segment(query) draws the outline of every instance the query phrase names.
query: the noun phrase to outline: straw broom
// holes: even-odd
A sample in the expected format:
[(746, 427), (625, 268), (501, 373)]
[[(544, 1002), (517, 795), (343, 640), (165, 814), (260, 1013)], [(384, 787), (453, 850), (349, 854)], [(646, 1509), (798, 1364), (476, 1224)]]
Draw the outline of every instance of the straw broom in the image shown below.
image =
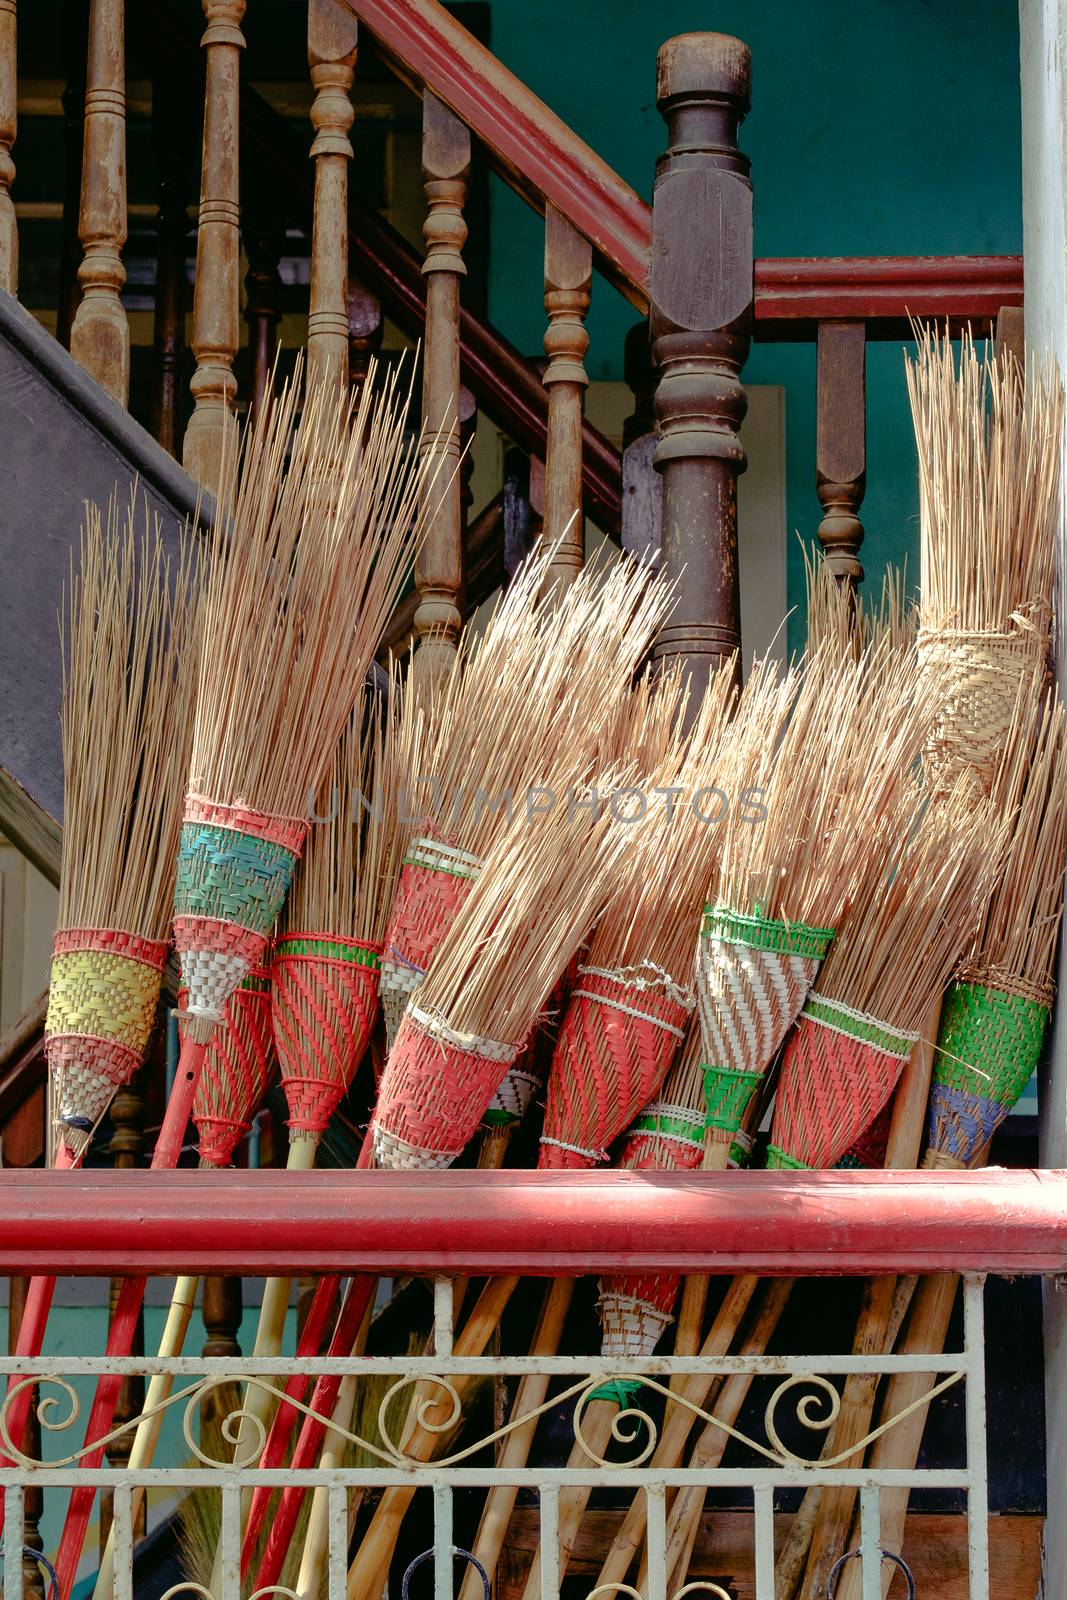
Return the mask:
[[(191, 543), (183, 542), (176, 565), (168, 561), (146, 509), (140, 532), (132, 494), (123, 516), (112, 499), (104, 522), (98, 507), (87, 505), (76, 571), (73, 563), (63, 610), (64, 649), (61, 725), (64, 783), (64, 822), (58, 930), (55, 936), (45, 1043), (58, 1138), (55, 1167), (77, 1166), (116, 1090), (131, 1079), (144, 1057), (155, 1019), (168, 943), (169, 907), (188, 743), (185, 724), (195, 664), (197, 583)], [(55, 1279), (35, 1276), (30, 1284), (15, 1353), (35, 1357), (41, 1350)], [(12, 1400), (6, 1419), (10, 1441), (22, 1443), (33, 1389), (29, 1386)]]
[[(992, 802), (1001, 815), (1010, 819), (1017, 814), (1035, 749), (1035, 734), (1050, 713), (1037, 702), (1033, 686), (1024, 684), (1018, 697), (1015, 724), (993, 788)], [(817, 1597), (825, 1587), (829, 1572), (847, 1537), (854, 1501), (853, 1492), (847, 1489), (833, 1489), (820, 1496), (821, 1508), (808, 1561), (803, 1593)], [(891, 1323), (904, 1315), (910, 1295), (906, 1281), (898, 1285), (892, 1277), (873, 1280), (867, 1290), (853, 1348), (855, 1354), (879, 1354), (891, 1348), (897, 1329)], [(838, 1453), (862, 1438), (869, 1426), (875, 1399), (876, 1381), (865, 1375), (853, 1375), (847, 1380), (838, 1417), (826, 1448)], [(949, 1071), (965, 1071), (972, 1052), (966, 1038), (961, 1038), (961, 1062), (934, 1050), (932, 1037), (919, 1045), (928, 1064), (926, 1080), (929, 1087), (929, 1065), (936, 1061), (935, 1081)], [(914, 1134), (896, 1165), (914, 1166), (918, 1159), (920, 1136), (917, 1107)], [(1063, 729), (1048, 728), (1045, 735), (1053, 740), (1043, 751), (1046, 761)], [(948, 1004), (959, 992), (959, 985), (951, 985), (946, 996), (946, 1018), (948, 1022)], [(935, 996), (929, 1015), (942, 1010), (940, 992)], [(932, 1034), (940, 1037), (936, 1019)], [(1055, 721), (1060, 722), (1063, 714), (1056, 710)]]
[[(329, 783), (328, 819), (314, 827), (287, 909), (287, 927), (276, 942), (273, 966), (273, 1022), (289, 1116), (289, 1168), (303, 1171), (314, 1165), (318, 1144), (365, 1054), (376, 1017), (381, 944), (397, 860), (400, 823), (395, 791), (398, 769), (393, 728), (374, 693), (362, 733), (351, 721), (335, 756)], [(290, 1280), (271, 1278), (265, 1283), (253, 1354), (262, 1358), (280, 1353), (290, 1294)], [(264, 1423), (275, 1401), (269, 1388), (252, 1383), (246, 1397), (235, 1453), (244, 1454), (257, 1420)], [(298, 1413), (284, 1403), (278, 1410), (263, 1452), (273, 1465), (282, 1455)], [(255, 1548), (269, 1496), (264, 1490), (245, 1494), (245, 1550)], [(324, 1308), (335, 1301), (340, 1280), (328, 1275), (317, 1282), (312, 1305), (317, 1326)], [(285, 1392), (303, 1393), (304, 1384), (290, 1379)]]
[[(330, 384), (294, 385), (257, 412), (239, 460), (224, 479), (203, 607), (203, 639), (188, 787), (178, 859), (174, 932), (189, 997), (168, 1154), (177, 1157), (184, 1128), (179, 1097), (191, 1102), (208, 1044), (230, 995), (258, 960), (285, 899), (306, 830), (304, 809), (326, 772), (393, 606), (411, 569), (428, 510), (425, 481), (429, 456), (420, 464), (405, 439), (406, 404), (393, 374), (378, 397), (372, 384), (341, 408)], [(93, 1499), (91, 1489), (73, 1493), (56, 1566), (65, 1589), (73, 1578)], [(113, 1316), (108, 1355), (127, 1353), (144, 1285), (126, 1280)], [(91, 1440), (107, 1433), (119, 1388), (115, 1378), (99, 1382), (86, 1434)], [(303, 401), (299, 424), (293, 427), (298, 397)]]
[[(852, 903), (820, 973), (818, 994), (810, 996), (787, 1043), (779, 1083), (768, 1166), (831, 1167), (877, 1118), (917, 1040), (918, 1025), (971, 935), (998, 858), (1002, 830), (989, 803), (976, 799), (971, 781), (962, 778), (945, 800), (927, 808), (911, 828), (920, 796), (905, 770), (897, 774), (898, 794), (880, 829), (867, 836), (865, 863), (855, 879)], [(679, 1497), (672, 1511), (669, 1544), (675, 1571), (692, 1546), (703, 1495)], [(736, 1380), (739, 1405), (750, 1379)]]
[(962, 340), (958, 371), (949, 338), (917, 330), (918, 359), (907, 363), (907, 379), (919, 458), (921, 547), (920, 662), (940, 691), (941, 713), (932, 734), (927, 761), (946, 785), (959, 770), (973, 769), (988, 792), (1013, 714), (1018, 683), (1044, 663), (1050, 646), (1052, 597), (1059, 523), (1063, 408), (1062, 385), (1051, 359), (1025, 373), (1014, 358), (1004, 355), (979, 361), (969, 335)]
[[(415, 1003), (410, 1003), (388, 1060), (370, 1132), (378, 1164), (408, 1168), (449, 1165), (475, 1131), (487, 1104), (522, 1045), (556, 980), (598, 913), (604, 909), (641, 826), (626, 828), (605, 811), (598, 819), (562, 803), (517, 819), (487, 860), (475, 886), (440, 947)], [(382, 1499), (349, 1573), (349, 1600), (378, 1594), (412, 1490), (389, 1490)], [(471, 1354), (484, 1348), (514, 1287), (514, 1278), (488, 1283), (455, 1346)], [(430, 1460), (446, 1441), (419, 1425), (404, 1444), (404, 1459)]]
[[(554, 550), (540, 547), (529, 556), (497, 604), (480, 638), (465, 636), (446, 677), (414, 674), (403, 715), (423, 715), (427, 726), (422, 783), (428, 790), (424, 820), (406, 855), (386, 935), (380, 988), (389, 1041), (394, 1040), (405, 1005), (424, 977), (437, 948), (476, 879), (482, 860), (508, 825), (511, 808), (532, 791), (582, 776), (582, 754), (592, 751), (673, 601), (670, 587), (627, 560), (608, 568), (591, 563), (564, 595), (547, 602), (541, 595)], [(596, 695), (580, 687), (589, 680), (597, 685)]]
[[(197, 1088), (192, 1114), (199, 1136), (201, 1169), (220, 1170), (229, 1166), (236, 1148), (246, 1135), (277, 1066), (270, 1020), (270, 968), (252, 968), (239, 989), (227, 1000), (223, 1024), (212, 1039)], [(173, 1378), (168, 1374), (154, 1374), (150, 1380), (126, 1467), (135, 1471), (151, 1465), (164, 1417), (163, 1407), (171, 1392)], [(156, 1354), (161, 1357), (180, 1357), (195, 1304), (200, 1278), (188, 1276), (177, 1279)], [(114, 1586), (115, 1534), (111, 1527), (93, 1591), (94, 1600), (109, 1600)], [(135, 1522), (144, 1493), (143, 1487), (132, 1489), (131, 1514)]]
[[(1048, 1020), (1067, 857), (1067, 756), (1064, 709), (1057, 695), (1050, 693), (1042, 708), (1031, 755), (1018, 769), (1026, 774), (1001, 875), (986, 905), (981, 930), (946, 998), (935, 1058), (925, 1167), (968, 1168), (983, 1164), (990, 1139), (1009, 1113), (1036, 1066)], [(958, 1282), (951, 1274), (922, 1279), (916, 1292), (902, 1353), (940, 1352), (943, 1348)], [(921, 1405), (910, 1417), (873, 1443), (868, 1464), (909, 1469), (916, 1461), (927, 1410)], [(930, 1375), (908, 1373), (890, 1378), (882, 1414), (892, 1418), (929, 1392)], [(901, 1552), (908, 1493), (886, 1490), (882, 1510), (882, 1544), (890, 1551)], [(848, 1598), (852, 1581), (847, 1570), (842, 1573), (841, 1594)]]

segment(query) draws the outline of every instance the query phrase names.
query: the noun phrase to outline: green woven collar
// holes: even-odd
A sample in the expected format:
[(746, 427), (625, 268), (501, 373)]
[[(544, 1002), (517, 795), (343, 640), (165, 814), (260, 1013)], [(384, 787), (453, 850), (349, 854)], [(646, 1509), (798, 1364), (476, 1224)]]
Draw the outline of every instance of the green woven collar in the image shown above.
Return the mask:
[(868, 1017), (835, 1002), (826, 1000), (813, 993), (807, 998), (801, 1013), (816, 1022), (824, 1024), (860, 1042), (868, 1044), (886, 1053), (903, 1058), (909, 1057), (916, 1042), (916, 1036), (895, 1030), (874, 1018)]
[(357, 945), (324, 937), (295, 936), (279, 938), (275, 948), (275, 957), (309, 957), (342, 961), (379, 970), (381, 962), (380, 953), (371, 946)]
[(834, 929), (813, 927), (802, 923), (764, 917), (758, 913), (745, 914), (723, 906), (707, 906), (704, 913), (701, 936), (820, 961), (825, 957), (834, 935)]

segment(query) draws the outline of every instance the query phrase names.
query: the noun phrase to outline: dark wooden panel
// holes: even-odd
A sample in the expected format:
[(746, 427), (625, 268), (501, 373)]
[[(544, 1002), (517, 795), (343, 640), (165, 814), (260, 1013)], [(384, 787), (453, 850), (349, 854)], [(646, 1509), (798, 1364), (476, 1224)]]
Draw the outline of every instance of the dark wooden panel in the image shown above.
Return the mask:
[(194, 482), (131, 417), (113, 402), (11, 296), (0, 295), (0, 541), (0, 827), (54, 882), (58, 877), (62, 782), (59, 728), (60, 657), (58, 616), (72, 543), (77, 541), (86, 499), (105, 503), (114, 492), (125, 500), (135, 480), (152, 513), (160, 515), (166, 537), (171, 537), (196, 505)]

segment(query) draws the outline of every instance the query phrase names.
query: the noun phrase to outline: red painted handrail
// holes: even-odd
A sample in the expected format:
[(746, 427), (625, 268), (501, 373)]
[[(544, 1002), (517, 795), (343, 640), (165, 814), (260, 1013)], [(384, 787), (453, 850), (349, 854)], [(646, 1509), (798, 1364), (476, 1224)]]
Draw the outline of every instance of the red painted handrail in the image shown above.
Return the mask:
[(949, 319), (955, 326), (968, 321), (976, 334), (991, 327), (1001, 307), (1023, 305), (1023, 264), (1020, 256), (946, 256), (924, 257), (761, 258), (755, 261), (755, 334), (759, 339), (801, 339), (813, 337), (820, 320), (862, 320), (868, 323), (868, 337), (907, 337), (909, 316), (924, 319)]
[(621, 1270), (785, 1275), (901, 1273), (958, 1270), (1057, 1274), (1067, 1270), (1067, 1172), (991, 1170), (972, 1173), (880, 1172), (683, 1174), (476, 1172), (365, 1173), (361, 1172), (0, 1172), (0, 1273), (166, 1274), (355, 1272), (565, 1275)]

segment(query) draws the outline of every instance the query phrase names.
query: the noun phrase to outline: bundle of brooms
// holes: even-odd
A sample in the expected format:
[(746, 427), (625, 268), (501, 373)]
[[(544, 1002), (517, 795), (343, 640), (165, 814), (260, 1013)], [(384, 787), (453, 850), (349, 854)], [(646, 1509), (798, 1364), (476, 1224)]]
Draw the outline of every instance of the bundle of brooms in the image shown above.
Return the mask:
[[(443, 940), (415, 999), (409, 1003), (388, 1059), (371, 1128), (375, 1156), (382, 1163), (407, 1167), (450, 1164), (476, 1131), (487, 1104), (530, 1033), (555, 982), (596, 918), (610, 902), (621, 869), (643, 828), (619, 823), (607, 807), (596, 817), (586, 804), (571, 804), (561, 795), (551, 809), (517, 817), (487, 858), (477, 880)], [(379, 1593), (412, 1490), (395, 1489), (384, 1494), (349, 1571), (349, 1600)], [(479, 1354), (499, 1320), (517, 1279), (490, 1280), (456, 1341), (455, 1355)], [(445, 1446), (448, 1434), (427, 1431), (419, 1422), (404, 1440), (405, 1459), (428, 1460)], [(586, 802), (592, 797), (578, 792), (572, 799)]]
[[(202, 606), (202, 648), (174, 905), (174, 933), (188, 995), (181, 1058), (161, 1141), (177, 1153), (206, 1051), (228, 998), (263, 956), (267, 939), (282, 909), (306, 831), (306, 802), (323, 780), (396, 600), (408, 579), (431, 505), (433, 451), (420, 458), (406, 434), (406, 399), (395, 372), (381, 385), (368, 380), (358, 402), (339, 402), (334, 384), (294, 382), (257, 411), (239, 454), (224, 470)], [(64, 1591), (70, 1587), (90, 1514), (93, 1490), (74, 1491), (56, 1563)], [(127, 1354), (143, 1295), (143, 1282), (125, 1280), (113, 1315), (107, 1354)], [(107, 1434), (119, 1386), (110, 1376), (98, 1384), (86, 1434), (90, 1441)]]
[(970, 335), (963, 337), (957, 371), (950, 339), (917, 329), (918, 359), (907, 364), (907, 378), (919, 458), (921, 573), (919, 659), (942, 701), (926, 757), (937, 782), (950, 783), (957, 772), (971, 769), (988, 792), (1011, 721), (1019, 682), (1045, 663), (1051, 640), (1051, 598), (1055, 573), (1063, 428), (1063, 391), (1052, 361), (1026, 373), (1009, 353), (978, 359)]
[[(1000, 875), (985, 906), (979, 933), (962, 961), (945, 1000), (935, 1054), (925, 1167), (956, 1169), (983, 1165), (991, 1139), (1033, 1075), (1048, 1021), (1067, 858), (1067, 748), (1064, 707), (1052, 690), (1028, 719), (1019, 715), (997, 783), (1012, 823)], [(936, 1380), (925, 1372), (892, 1376), (883, 1399), (882, 1418), (897, 1417), (911, 1405), (917, 1409), (873, 1443), (867, 1457), (869, 1467), (910, 1469), (917, 1458), (927, 1412), (921, 1403)], [(920, 1281), (899, 1353), (917, 1354), (942, 1351), (957, 1290), (957, 1277), (948, 1274)], [(902, 1549), (908, 1491), (888, 1490), (883, 1492), (881, 1544), (896, 1554)], [(859, 1600), (847, 1568), (840, 1584), (843, 1600)]]
[[(198, 585), (191, 541), (180, 541), (176, 561), (167, 557), (146, 506), (139, 532), (136, 500), (132, 495), (123, 515), (113, 499), (104, 520), (98, 507), (87, 505), (76, 568), (73, 555), (65, 604), (61, 725), (64, 780), (64, 822), (59, 904), (45, 1030), (57, 1167), (77, 1166), (112, 1098), (142, 1064), (154, 1026), (168, 946), (169, 917), (185, 770), (188, 762), (188, 713), (195, 670)], [(31, 1279), (15, 1353), (32, 1357), (40, 1353), (54, 1286), (53, 1278)], [(33, 1389), (29, 1385), (13, 1399), (6, 1420), (8, 1441), (22, 1442)]]
[(406, 854), (385, 938), (380, 991), (389, 1041), (395, 1038), (405, 1006), (423, 979), (439, 945), (475, 881), (484, 858), (508, 826), (513, 811), (537, 795), (593, 778), (596, 762), (583, 772), (583, 756), (599, 751), (612, 715), (672, 603), (671, 587), (628, 560), (610, 568), (590, 564), (566, 591), (543, 594), (554, 551), (546, 546), (531, 553), (498, 602), (482, 632), (463, 636), (450, 671), (442, 677), (414, 673), (400, 717), (424, 722), (421, 783), (428, 788), (424, 821)]

